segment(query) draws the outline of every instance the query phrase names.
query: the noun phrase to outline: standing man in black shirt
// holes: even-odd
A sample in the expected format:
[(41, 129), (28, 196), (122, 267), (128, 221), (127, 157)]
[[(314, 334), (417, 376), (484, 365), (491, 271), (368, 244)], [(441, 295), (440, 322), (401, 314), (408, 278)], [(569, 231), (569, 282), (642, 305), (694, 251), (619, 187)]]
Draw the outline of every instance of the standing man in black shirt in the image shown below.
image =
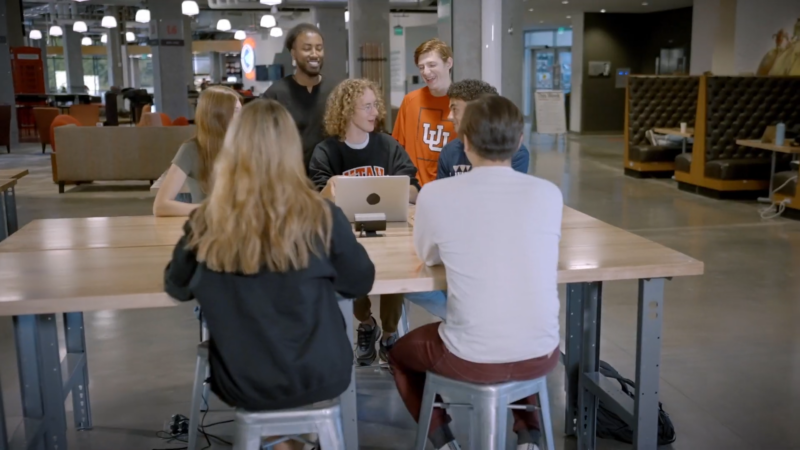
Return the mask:
[(312, 24), (302, 23), (290, 30), (285, 41), (285, 48), (289, 50), (296, 65), (295, 73), (273, 83), (264, 94), (263, 98), (276, 100), (287, 109), (297, 125), (302, 141), (304, 162), (307, 169), (315, 146), (324, 139), (324, 129), (323, 120), (327, 98), (332, 87), (326, 86), (322, 79), (321, 72), (324, 60), (324, 42), (320, 30)]

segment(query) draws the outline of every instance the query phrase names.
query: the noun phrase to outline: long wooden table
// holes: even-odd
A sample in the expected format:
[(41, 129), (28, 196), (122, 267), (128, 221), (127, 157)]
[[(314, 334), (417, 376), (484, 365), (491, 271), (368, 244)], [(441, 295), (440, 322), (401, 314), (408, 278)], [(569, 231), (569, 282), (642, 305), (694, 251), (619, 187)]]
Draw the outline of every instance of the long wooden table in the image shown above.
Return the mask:
[(758, 200), (763, 202), (770, 203), (774, 201), (774, 177), (776, 169), (776, 157), (777, 153), (784, 153), (796, 155), (800, 153), (800, 146), (795, 147), (787, 145), (782, 145), (780, 146), (773, 143), (765, 143), (759, 140), (736, 140), (737, 145), (771, 151), (771, 166), (769, 184), (769, 192), (767, 198), (759, 198)]
[[(67, 392), (78, 392), (81, 403), (75, 405), (75, 419), (77, 428), (91, 428), (91, 420), (82, 311), (170, 307), (180, 304), (163, 292), (163, 271), (185, 220), (181, 218), (121, 217), (117, 218), (59, 219), (33, 221), (0, 245), (0, 316), (14, 316), (24, 411), (28, 444), (36, 445), (36, 437), (45, 434), (62, 449), (66, 448), (66, 419), (63, 402)], [(656, 449), (660, 348), (664, 279), (703, 274), (702, 262), (571, 209), (565, 207), (561, 241), (558, 280), (568, 284), (565, 365), (567, 376), (566, 434), (578, 436), (579, 449), (595, 449), (595, 417), (598, 401), (602, 399), (635, 429), (635, 449)], [(635, 399), (630, 399), (599, 375), (599, 339), (603, 281), (639, 279), (636, 379), (637, 385)], [(410, 226), (390, 227), (386, 237), (360, 239), (376, 266), (376, 280), (371, 294), (388, 294), (446, 289), (445, 268), (424, 266), (415, 255)], [(342, 398), (347, 449), (358, 449), (354, 374), (351, 386)], [(54, 314), (63, 312), (67, 330), (67, 358), (60, 364)], [(352, 301), (341, 302), (348, 329), (352, 329)], [(6, 442), (0, 438), (0, 450)]]

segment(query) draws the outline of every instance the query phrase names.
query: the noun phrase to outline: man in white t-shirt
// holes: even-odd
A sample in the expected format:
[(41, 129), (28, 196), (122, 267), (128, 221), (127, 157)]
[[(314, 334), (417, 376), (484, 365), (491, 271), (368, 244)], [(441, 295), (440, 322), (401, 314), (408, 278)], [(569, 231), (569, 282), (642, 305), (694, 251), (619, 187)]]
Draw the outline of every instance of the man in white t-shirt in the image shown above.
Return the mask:
[[(428, 265), (445, 264), (448, 288), (447, 322), (430, 324), (414, 330), (399, 340), (389, 355), (399, 393), (413, 417), (418, 421), (427, 370), (452, 379), (485, 384), (537, 378), (548, 374), (559, 360), (559, 302), (557, 286), (557, 272), (563, 201), (560, 190), (550, 182), (514, 171), (511, 162), (522, 141), (523, 117), (512, 101), (491, 94), (468, 103), (458, 131), (474, 169), (469, 173), (431, 183), (421, 190), (417, 201), (414, 232), (414, 241), (418, 256)], [(537, 450), (540, 436), (537, 414), (514, 409), (514, 431), (518, 434), (518, 450)], [(428, 435), (436, 449), (459, 449), (447, 424), (451, 420), (443, 410), (435, 409)], [(535, 404), (533, 396), (517, 403)]]

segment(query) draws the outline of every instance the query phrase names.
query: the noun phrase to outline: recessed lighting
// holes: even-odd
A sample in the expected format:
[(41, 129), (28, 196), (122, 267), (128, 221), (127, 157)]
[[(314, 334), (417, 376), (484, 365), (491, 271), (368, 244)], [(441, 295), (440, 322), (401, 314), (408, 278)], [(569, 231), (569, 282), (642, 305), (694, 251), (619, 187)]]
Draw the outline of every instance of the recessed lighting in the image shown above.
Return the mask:
[(541, 19), (539, 23), (544, 23), (543, 19), (542, 21)]
[(534, 10), (534, 8), (530, 8), (529, 11), (529, 12), (533, 12)]
[(569, 3), (569, 1), (567, 0), (563, 0), (562, 3), (562, 4), (566, 4), (565, 5)]
[(566, 16), (567, 19), (571, 19), (571, 16), (569, 15)]
[(600, 12), (602, 13), (606, 13), (606, 10), (605, 9), (601, 9)]
[(649, 4), (648, 2), (644, 2), (643, 1), (642, 6), (648, 6)]

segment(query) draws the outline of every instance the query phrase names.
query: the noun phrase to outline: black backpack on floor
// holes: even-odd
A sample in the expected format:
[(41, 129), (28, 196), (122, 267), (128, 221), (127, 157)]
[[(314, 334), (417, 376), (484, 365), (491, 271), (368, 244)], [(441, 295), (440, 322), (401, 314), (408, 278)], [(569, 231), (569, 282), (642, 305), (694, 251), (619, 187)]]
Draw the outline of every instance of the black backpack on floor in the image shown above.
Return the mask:
[[(597, 414), (596, 433), (597, 437), (607, 439), (612, 439), (630, 444), (633, 440), (633, 430), (620, 417), (610, 410), (606, 408), (602, 401), (600, 401)], [(667, 413), (663, 410), (661, 402), (659, 402), (658, 445), (668, 445), (676, 440), (676, 434), (672, 423)], [(600, 374), (608, 378), (617, 380), (620, 384), (622, 391), (633, 399), (634, 395), (631, 388), (635, 388), (635, 383), (631, 380), (625, 378), (609, 364), (600, 360)]]

